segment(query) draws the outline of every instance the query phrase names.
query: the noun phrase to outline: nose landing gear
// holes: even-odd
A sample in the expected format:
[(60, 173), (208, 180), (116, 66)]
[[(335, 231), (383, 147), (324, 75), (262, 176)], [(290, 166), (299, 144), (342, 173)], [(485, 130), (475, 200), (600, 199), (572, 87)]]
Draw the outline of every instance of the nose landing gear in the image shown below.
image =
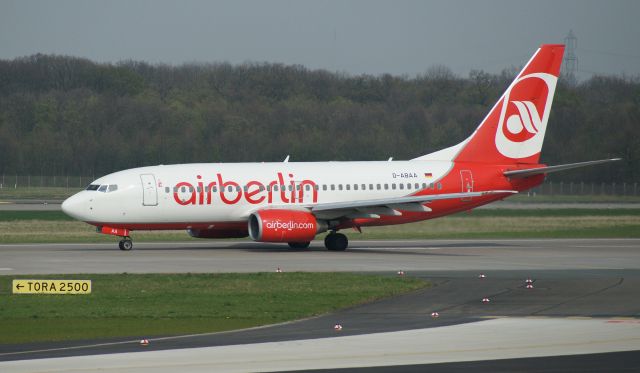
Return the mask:
[(117, 228), (105, 226), (97, 226), (95, 230), (99, 233), (117, 236), (121, 238), (119, 242), (119, 249), (123, 251), (128, 251), (132, 250), (133, 246), (132, 240), (129, 235), (129, 230), (125, 228)]

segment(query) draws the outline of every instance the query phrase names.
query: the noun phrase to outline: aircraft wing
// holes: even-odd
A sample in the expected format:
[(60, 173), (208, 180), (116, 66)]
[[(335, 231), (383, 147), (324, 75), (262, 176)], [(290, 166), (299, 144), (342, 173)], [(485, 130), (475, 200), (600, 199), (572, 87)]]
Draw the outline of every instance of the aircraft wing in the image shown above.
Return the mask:
[(358, 218), (379, 218), (380, 215), (399, 216), (403, 214), (399, 210), (423, 212), (432, 211), (429, 208), (423, 205), (432, 201), (439, 200), (480, 197), (489, 195), (502, 194), (508, 195), (517, 193), (517, 191), (509, 190), (495, 190), (491, 191), (469, 192), (399, 197), (378, 199), (323, 203), (304, 206), (320, 218), (335, 218), (339, 217)]
[(619, 158), (615, 158), (613, 159), (608, 159), (575, 163), (561, 165), (541, 167), (528, 169), (524, 169), (509, 171), (505, 171), (503, 174), (508, 177), (513, 178), (523, 178), (536, 175), (566, 170), (581, 167), (613, 162), (622, 160)]

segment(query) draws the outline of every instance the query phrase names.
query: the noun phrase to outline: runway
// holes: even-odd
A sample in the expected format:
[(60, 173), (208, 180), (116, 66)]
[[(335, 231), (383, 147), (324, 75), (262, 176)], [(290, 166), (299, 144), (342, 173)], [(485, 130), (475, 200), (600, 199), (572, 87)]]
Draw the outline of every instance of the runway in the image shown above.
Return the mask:
[(640, 269), (640, 239), (554, 239), (546, 240), (533, 239), (529, 240), (442, 240), (388, 241), (352, 241), (347, 252), (328, 252), (319, 241), (314, 241), (310, 250), (291, 251), (286, 244), (269, 244), (219, 240), (179, 243), (134, 243), (134, 251), (121, 253), (116, 242), (104, 244), (20, 244), (0, 245), (0, 274), (106, 273), (241, 272), (270, 272), (279, 267), (288, 271), (346, 271), (359, 272), (475, 270), (481, 271), (494, 270)]
[[(142, 349), (134, 339), (0, 346), (0, 371), (58, 371), (73, 366), (85, 372), (98, 367), (108, 372), (138, 371), (175, 371), (179, 365), (190, 371), (221, 371), (327, 369), (350, 369), (392, 366), (394, 371), (405, 371), (472, 369), (481, 371), (516, 370), (553, 366), (569, 370), (585, 370), (604, 363), (610, 372), (640, 366), (640, 240), (619, 240), (465, 240), (352, 242), (352, 250), (342, 253), (327, 252), (316, 243), (310, 251), (290, 251), (282, 245), (210, 241), (201, 243), (137, 244), (134, 252), (121, 252), (109, 244), (61, 245), (1, 245), (0, 252), (3, 273), (180, 272), (239, 272), (272, 271), (279, 266), (286, 271), (361, 271), (393, 275), (401, 268), (408, 275), (429, 279), (435, 286), (418, 292), (306, 320), (263, 328), (216, 334), (164, 338), (151, 336), (151, 345)], [(534, 280), (534, 289), (526, 289), (523, 282), (528, 276)], [(332, 327), (338, 322), (344, 329), (337, 333)], [(483, 296), (491, 299), (489, 304), (481, 302)], [(439, 318), (430, 317), (435, 310)]]

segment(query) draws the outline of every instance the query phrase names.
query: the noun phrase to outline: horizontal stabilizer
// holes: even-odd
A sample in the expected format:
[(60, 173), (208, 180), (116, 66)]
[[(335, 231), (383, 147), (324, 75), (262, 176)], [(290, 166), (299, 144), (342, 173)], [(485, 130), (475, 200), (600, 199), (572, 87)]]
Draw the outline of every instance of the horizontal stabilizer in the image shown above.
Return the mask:
[(575, 163), (569, 164), (542, 167), (509, 171), (505, 171), (504, 175), (511, 178), (523, 178), (536, 175), (544, 174), (582, 167), (607, 163), (613, 162), (622, 160), (619, 157), (614, 159), (608, 159)]

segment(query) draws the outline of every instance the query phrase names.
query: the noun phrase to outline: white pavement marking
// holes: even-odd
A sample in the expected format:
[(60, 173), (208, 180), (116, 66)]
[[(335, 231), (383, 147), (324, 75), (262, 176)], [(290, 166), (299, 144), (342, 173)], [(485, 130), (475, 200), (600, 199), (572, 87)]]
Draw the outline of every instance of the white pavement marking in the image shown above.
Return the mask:
[(273, 371), (403, 365), (567, 355), (640, 350), (640, 324), (612, 322), (606, 319), (579, 320), (547, 318), (543, 319), (505, 318), (443, 327), (384, 333), (317, 339), (186, 349), (140, 352), (17, 361), (0, 363), (0, 372), (97, 372), (118, 373), (129, 372), (144, 373), (224, 371), (228, 372)]
[(0, 271), (11, 271), (14, 269), (12, 268), (0, 268)]

